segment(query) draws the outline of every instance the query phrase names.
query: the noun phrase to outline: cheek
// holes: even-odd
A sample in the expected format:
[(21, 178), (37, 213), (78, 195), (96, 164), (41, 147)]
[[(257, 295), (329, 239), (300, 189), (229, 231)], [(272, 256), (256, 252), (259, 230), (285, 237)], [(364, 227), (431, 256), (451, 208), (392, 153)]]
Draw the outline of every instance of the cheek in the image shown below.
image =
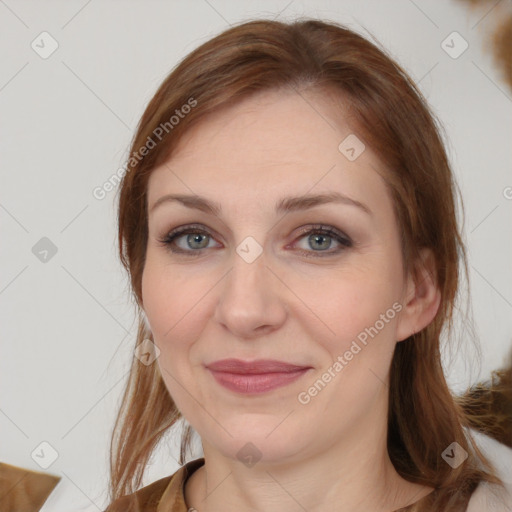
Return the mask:
[[(333, 417), (329, 418), (333, 429), (339, 428), (338, 421), (350, 421), (365, 414), (377, 395), (381, 391), (387, 375), (396, 341), (395, 331), (398, 314), (402, 307), (398, 300), (397, 288), (381, 273), (366, 272), (351, 275), (345, 274), (343, 278), (331, 280), (326, 288), (317, 294), (308, 305), (324, 321), (321, 322), (312, 315), (308, 315), (309, 321), (304, 320), (302, 326), (303, 330), (308, 330), (308, 337), (316, 342), (317, 346), (322, 348), (324, 354), (317, 372), (305, 386), (303, 390), (306, 397), (319, 396), (318, 400), (312, 397), (313, 409), (320, 411), (332, 406), (332, 410), (351, 410), (351, 416), (341, 420)], [(318, 384), (319, 380), (328, 384)], [(319, 328), (323, 334), (319, 335)]]
[(148, 257), (142, 279), (142, 291), (144, 308), (151, 328), (153, 341), (160, 351), (157, 361), (161, 376), (169, 393), (177, 407), (182, 413), (190, 398), (182, 387), (189, 388), (190, 371), (189, 366), (189, 350), (193, 340), (201, 334), (195, 331), (198, 325), (197, 316), (201, 310), (200, 298), (204, 293), (200, 294), (193, 290), (198, 290), (197, 281), (179, 278), (179, 272), (165, 265), (156, 264)]
[(202, 280), (193, 277), (190, 272), (184, 271), (174, 265), (170, 265), (165, 256), (149, 248), (142, 277), (142, 295), (144, 307), (154, 334), (169, 336), (173, 336), (176, 330), (180, 329), (187, 315), (195, 315), (194, 305), (199, 303), (204, 292)]
[[(163, 353), (168, 352), (173, 340), (185, 340), (191, 336), (190, 329), (190, 320), (192, 316), (196, 316), (200, 308), (201, 293), (199, 283), (195, 280), (180, 278), (179, 273), (173, 268), (155, 264), (149, 258), (146, 264), (142, 278), (142, 293), (144, 308), (150, 324), (155, 343)], [(179, 346), (174, 348), (179, 350)]]
[[(314, 287), (297, 286), (295, 290), (300, 297), (305, 297), (303, 303), (307, 306), (301, 313), (297, 312), (297, 318), (301, 318), (310, 333), (312, 339), (323, 339), (330, 352), (338, 351), (351, 343), (358, 335), (377, 323), (377, 328), (388, 333), (395, 320), (397, 308), (396, 304), (399, 297), (399, 286), (392, 280), (390, 271), (378, 265), (369, 265), (362, 268), (353, 269), (340, 272), (333, 271), (323, 279), (317, 280)], [(385, 315), (385, 328), (380, 320), (381, 315)]]
[(162, 376), (171, 395), (179, 402), (183, 389), (180, 383), (190, 388), (191, 366), (202, 364), (201, 354), (198, 354), (196, 341), (200, 339), (205, 326), (212, 314), (212, 294), (207, 292), (216, 284), (210, 275), (179, 271), (177, 267), (147, 259), (142, 279), (142, 289), (144, 308), (146, 312), (155, 344), (160, 351), (158, 362)]

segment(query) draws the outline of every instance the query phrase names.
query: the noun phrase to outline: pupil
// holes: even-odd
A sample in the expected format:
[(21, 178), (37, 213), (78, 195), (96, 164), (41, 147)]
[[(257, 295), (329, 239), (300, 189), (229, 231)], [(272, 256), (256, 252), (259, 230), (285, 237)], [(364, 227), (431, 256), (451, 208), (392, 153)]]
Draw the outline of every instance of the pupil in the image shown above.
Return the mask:
[(198, 242), (196, 243), (201, 244), (201, 237), (205, 237), (206, 236), (201, 234), (197, 234), (195, 235), (191, 235), (193, 243)]
[[(322, 238), (324, 241), (325, 242), (329, 237), (327, 237), (324, 235), (313, 235), (313, 240), (314, 238), (315, 243), (319, 241), (320, 239), (320, 245), (322, 245), (321, 242)], [(328, 243), (326, 244), (324, 243), (324, 246), (327, 245), (328, 245)]]

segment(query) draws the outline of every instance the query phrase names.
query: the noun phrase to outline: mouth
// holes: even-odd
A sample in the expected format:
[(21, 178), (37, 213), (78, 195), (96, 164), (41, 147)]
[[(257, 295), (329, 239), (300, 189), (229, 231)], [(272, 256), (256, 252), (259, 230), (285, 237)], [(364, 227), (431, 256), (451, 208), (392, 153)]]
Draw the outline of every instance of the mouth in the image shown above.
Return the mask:
[(299, 365), (273, 360), (258, 360), (249, 362), (235, 359), (226, 359), (205, 365), (215, 379), (217, 383), (230, 390), (242, 394), (254, 394), (263, 393), (290, 384), (302, 376), (312, 368), (309, 366)]

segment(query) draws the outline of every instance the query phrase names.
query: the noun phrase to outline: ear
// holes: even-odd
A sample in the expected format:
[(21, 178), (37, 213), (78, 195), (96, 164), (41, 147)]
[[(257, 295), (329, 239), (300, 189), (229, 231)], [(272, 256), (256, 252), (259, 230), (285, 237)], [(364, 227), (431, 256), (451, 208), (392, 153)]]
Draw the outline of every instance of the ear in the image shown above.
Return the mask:
[(401, 341), (418, 332), (430, 324), (437, 314), (441, 300), (441, 293), (438, 287), (434, 253), (429, 249), (425, 248), (420, 251), (420, 259), (413, 264), (413, 269), (407, 277), (407, 281), (402, 302), (403, 308), (400, 313), (397, 324), (397, 341)]

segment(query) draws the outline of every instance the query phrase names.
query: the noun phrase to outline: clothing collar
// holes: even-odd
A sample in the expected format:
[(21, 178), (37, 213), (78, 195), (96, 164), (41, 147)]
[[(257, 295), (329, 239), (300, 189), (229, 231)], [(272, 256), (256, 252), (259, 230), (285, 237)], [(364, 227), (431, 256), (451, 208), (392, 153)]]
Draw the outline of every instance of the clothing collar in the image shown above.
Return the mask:
[(182, 466), (172, 477), (169, 483), (164, 491), (157, 507), (156, 512), (189, 512), (185, 501), (185, 483), (192, 473), (201, 467), (205, 461), (203, 457), (189, 462)]

